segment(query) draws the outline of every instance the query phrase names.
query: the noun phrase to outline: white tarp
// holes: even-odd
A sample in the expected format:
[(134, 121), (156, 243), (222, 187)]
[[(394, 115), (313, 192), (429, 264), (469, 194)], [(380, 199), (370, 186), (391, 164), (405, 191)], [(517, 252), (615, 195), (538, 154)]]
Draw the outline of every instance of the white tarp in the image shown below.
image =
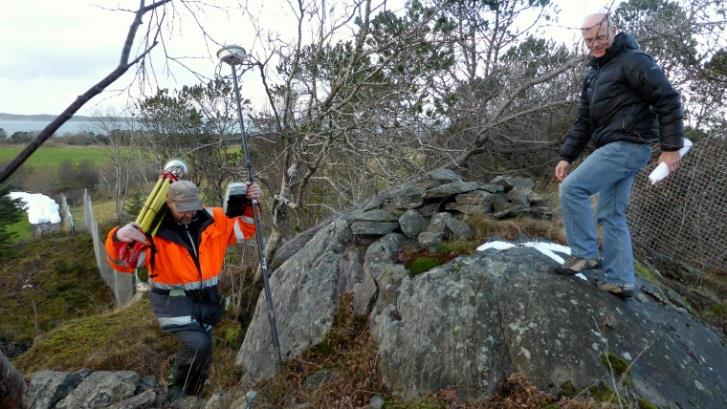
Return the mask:
[(59, 210), (59, 205), (51, 198), (45, 195), (22, 192), (10, 192), (7, 196), (14, 200), (19, 198), (23, 204), (23, 209), (27, 212), (29, 223), (35, 225), (45, 223), (57, 224), (61, 222)]

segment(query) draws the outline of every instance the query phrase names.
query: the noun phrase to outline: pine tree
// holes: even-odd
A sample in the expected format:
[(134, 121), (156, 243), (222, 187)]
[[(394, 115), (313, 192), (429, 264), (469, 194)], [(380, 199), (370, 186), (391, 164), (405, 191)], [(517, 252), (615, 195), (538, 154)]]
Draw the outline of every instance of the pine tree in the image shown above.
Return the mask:
[(12, 240), (16, 235), (16, 233), (9, 231), (8, 228), (11, 224), (17, 223), (23, 216), (22, 204), (19, 199), (12, 200), (8, 195), (11, 190), (9, 186), (4, 186), (0, 188), (0, 258), (4, 257), (3, 256), (10, 247)]

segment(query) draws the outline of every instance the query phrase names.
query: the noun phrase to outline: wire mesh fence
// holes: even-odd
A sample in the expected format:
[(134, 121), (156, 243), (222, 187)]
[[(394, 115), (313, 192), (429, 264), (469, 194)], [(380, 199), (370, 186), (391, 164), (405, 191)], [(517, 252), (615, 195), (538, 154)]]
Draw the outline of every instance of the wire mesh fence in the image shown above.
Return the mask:
[(647, 174), (657, 165), (655, 160), (637, 177), (628, 213), (634, 244), (641, 248), (703, 272), (712, 270), (723, 271), (727, 269), (727, 159), (727, 141), (723, 138), (710, 138), (694, 144), (689, 153), (683, 158), (677, 171), (655, 185), (651, 185)]
[(93, 214), (92, 203), (87, 191), (84, 191), (83, 204), (84, 202), (84, 217), (85, 225), (92, 237), (97, 265), (101, 276), (106, 284), (113, 292), (117, 305), (123, 305), (130, 301), (134, 294), (134, 282), (132, 274), (118, 273), (109, 266), (106, 260), (106, 251), (104, 246), (104, 242), (99, 235), (98, 226)]

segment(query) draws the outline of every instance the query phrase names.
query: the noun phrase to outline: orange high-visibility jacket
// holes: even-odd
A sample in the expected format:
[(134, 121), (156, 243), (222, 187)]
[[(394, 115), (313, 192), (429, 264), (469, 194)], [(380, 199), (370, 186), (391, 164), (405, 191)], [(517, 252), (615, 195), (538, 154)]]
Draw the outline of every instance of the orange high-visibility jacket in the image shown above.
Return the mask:
[[(188, 248), (181, 244), (173, 237), (165, 237), (161, 230), (153, 239), (153, 244), (144, 251), (144, 257), (140, 257), (140, 264), (144, 262), (149, 273), (150, 283), (154, 288), (167, 289), (182, 288), (190, 290), (216, 285), (223, 266), (225, 254), (228, 246), (254, 236), (255, 226), (252, 217), (252, 208), (248, 207), (243, 216), (228, 219), (222, 208), (207, 208), (198, 212), (198, 217), (204, 218), (199, 237), (198, 252), (199, 265), (195, 262), (195, 258)], [(105, 245), (109, 265), (116, 270), (122, 272), (133, 272), (136, 266), (127, 265), (124, 260), (119, 260), (119, 250), (129, 244), (115, 239), (116, 227), (109, 232)]]

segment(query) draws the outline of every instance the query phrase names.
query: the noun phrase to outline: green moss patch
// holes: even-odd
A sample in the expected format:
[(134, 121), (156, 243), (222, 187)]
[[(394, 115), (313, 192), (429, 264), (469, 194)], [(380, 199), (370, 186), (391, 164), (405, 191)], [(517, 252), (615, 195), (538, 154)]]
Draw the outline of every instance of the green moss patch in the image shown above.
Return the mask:
[(414, 276), (420, 274), (440, 265), (444, 264), (445, 261), (439, 258), (432, 256), (421, 255), (411, 260), (407, 263), (405, 265), (409, 271), (410, 275)]
[(80, 368), (88, 368), (94, 370), (134, 370), (143, 375), (153, 374), (161, 379), (164, 371), (168, 366), (168, 360), (177, 348), (173, 336), (161, 333), (147, 299), (143, 299), (125, 308), (110, 312), (67, 321), (38, 339), (33, 346), (16, 360), (16, 366), (27, 375), (43, 368), (64, 371)]
[(640, 262), (636, 261), (635, 264), (635, 270), (638, 276), (643, 279), (654, 284), (659, 284), (660, 282), (659, 277), (660, 279), (660, 274), (657, 272), (649, 268)]
[(472, 254), (475, 250), (477, 246), (477, 242), (471, 241), (451, 241), (449, 242), (443, 242), (437, 245), (433, 250), (427, 249), (411, 248), (403, 250), (400, 254), (398, 258), (402, 261), (412, 277), (444, 264), (453, 259), (461, 255)]
[(645, 399), (638, 399), (637, 403), (639, 409), (659, 409), (658, 406)]
[(567, 381), (560, 385), (560, 391), (562, 395), (569, 398), (573, 398), (579, 394), (579, 391), (571, 381)]
[(603, 382), (600, 382), (596, 385), (592, 386), (589, 390), (590, 394), (596, 401), (603, 402), (610, 402), (615, 401), (617, 397), (616, 393)]
[(607, 352), (609, 353), (599, 355), (600, 360), (616, 377), (620, 377), (628, 373), (630, 367), (628, 362), (623, 358), (612, 352)]

